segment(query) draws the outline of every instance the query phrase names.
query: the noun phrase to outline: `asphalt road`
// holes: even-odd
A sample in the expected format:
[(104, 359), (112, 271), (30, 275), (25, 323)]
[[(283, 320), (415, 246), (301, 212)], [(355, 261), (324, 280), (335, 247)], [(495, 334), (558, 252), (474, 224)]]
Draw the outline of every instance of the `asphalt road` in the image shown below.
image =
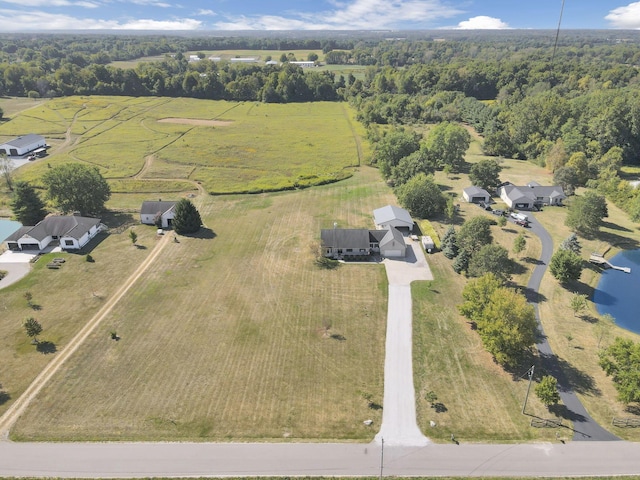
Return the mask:
[[(531, 231), (539, 237), (542, 245), (540, 260), (534, 269), (527, 285), (527, 297), (530, 303), (534, 306), (540, 333), (540, 339), (536, 346), (540, 354), (541, 364), (543, 370), (557, 379), (560, 396), (563, 404), (566, 408), (566, 417), (573, 422), (573, 441), (612, 441), (620, 439), (599, 425), (588, 413), (577, 396), (573, 387), (561, 367), (558, 359), (551, 349), (539, 318), (538, 305), (540, 298), (538, 292), (545, 272), (553, 254), (553, 242), (548, 232), (536, 219), (530, 216), (530, 222)], [(546, 281), (556, 281), (551, 278)]]
[(239, 476), (379, 476), (382, 468), (382, 476), (583, 476), (640, 474), (640, 445), (626, 442), (574, 442), (566, 444), (483, 445), (465, 444), (429, 445), (422, 447), (385, 447), (383, 463), (380, 444), (223, 444), (189, 443), (97, 443), (88, 444), (48, 443), (42, 444), (1, 442), (0, 447), (0, 475), (17, 477), (106, 478), (118, 478), (212, 476), (222, 477)]

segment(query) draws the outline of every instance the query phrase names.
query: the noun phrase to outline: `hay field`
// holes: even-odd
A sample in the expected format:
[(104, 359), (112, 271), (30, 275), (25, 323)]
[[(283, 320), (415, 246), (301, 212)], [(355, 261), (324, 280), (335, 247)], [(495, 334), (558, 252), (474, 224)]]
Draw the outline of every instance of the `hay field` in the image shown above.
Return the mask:
[[(198, 183), (209, 193), (250, 193), (291, 189), (327, 183), (350, 177), (354, 167), (361, 164), (369, 154), (361, 139), (364, 134), (363, 127), (355, 122), (353, 113), (348, 105), (334, 102), (283, 105), (148, 97), (84, 97), (78, 96), (51, 100), (21, 113), (0, 126), (0, 137), (8, 138), (30, 132), (42, 134), (53, 147), (48, 157), (21, 168), (17, 176), (36, 183), (47, 168), (58, 163), (77, 161), (97, 166), (108, 180), (138, 179)], [(128, 185), (125, 181), (118, 185), (119, 189)]]
[[(392, 201), (389, 189), (380, 181), (377, 171), (363, 168), (353, 180), (296, 192), (250, 196), (198, 197), (199, 207), (206, 224), (214, 233), (201, 238), (180, 237), (180, 242), (165, 246), (163, 262), (156, 262), (142, 280), (127, 294), (105, 322), (37, 398), (16, 425), (11, 437), (22, 440), (282, 440), (288, 439), (333, 440), (371, 440), (379, 425), (382, 411), (370, 409), (363, 394), (371, 394), (375, 402), (382, 403), (387, 283), (382, 265), (349, 265), (330, 271), (315, 267), (310, 246), (318, 241), (320, 228), (330, 228), (334, 220), (344, 226), (372, 226), (371, 210)], [(116, 330), (121, 341), (109, 340), (109, 330)], [(363, 420), (374, 419), (373, 427), (363, 426)], [(335, 339), (322, 335), (327, 326)]]

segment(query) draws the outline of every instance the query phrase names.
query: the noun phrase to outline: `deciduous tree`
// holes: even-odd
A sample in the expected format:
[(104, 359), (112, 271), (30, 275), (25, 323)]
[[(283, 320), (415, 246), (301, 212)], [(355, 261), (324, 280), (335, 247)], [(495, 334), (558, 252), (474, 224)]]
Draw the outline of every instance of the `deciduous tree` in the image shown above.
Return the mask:
[(109, 185), (99, 172), (98, 168), (79, 163), (66, 163), (50, 169), (43, 175), (42, 180), (47, 190), (47, 196), (65, 213), (77, 211), (84, 215), (98, 214), (104, 210), (106, 201), (110, 198), (111, 193)]
[(500, 183), (499, 175), (502, 169), (496, 160), (492, 159), (485, 159), (475, 164), (470, 168), (469, 178), (472, 184), (480, 187), (489, 191), (494, 191)]
[(523, 233), (522, 232), (514, 239), (513, 248), (514, 253), (519, 254), (523, 251), (526, 246), (526, 239)]
[(598, 233), (604, 217), (608, 215), (606, 201), (604, 197), (588, 190), (583, 196), (578, 196), (573, 198), (569, 206), (567, 216), (565, 220), (565, 225), (578, 233), (589, 237)]
[(607, 375), (611, 377), (618, 392), (618, 399), (622, 402), (626, 404), (633, 402), (640, 402), (640, 343), (635, 343), (631, 340), (620, 338), (616, 338), (612, 345), (600, 352), (599, 357), (599, 363)]
[(471, 142), (471, 137), (467, 130), (460, 126), (449, 122), (444, 122), (437, 125), (428, 132), (425, 144), (430, 157), (435, 164), (442, 168), (446, 165), (450, 165), (454, 172), (459, 172), (464, 162), (464, 156)]
[(583, 311), (587, 308), (588, 303), (587, 296), (583, 294), (575, 293), (571, 298), (570, 302), (570, 306), (573, 312), (574, 312), (574, 316), (577, 316)]
[(25, 320), (24, 325), (25, 330), (28, 336), (33, 339), (34, 343), (38, 343), (37, 336), (41, 333), (43, 329), (40, 323), (33, 317), (30, 317)]
[(443, 213), (446, 204), (446, 200), (440, 189), (431, 176), (428, 176), (423, 173), (419, 173), (404, 184), (397, 188), (396, 192), (399, 202), (415, 216), (422, 218), (429, 218)]
[(551, 259), (549, 266), (550, 271), (552, 274), (560, 283), (565, 284), (570, 281), (574, 281), (580, 278), (583, 266), (583, 262), (581, 257), (572, 251), (568, 250), (558, 249), (554, 254)]
[(476, 252), (484, 245), (491, 243), (493, 239), (490, 228), (493, 221), (485, 216), (482, 215), (466, 220), (459, 230), (457, 237), (459, 247), (473, 255)]
[(488, 273), (493, 273), (499, 279), (504, 282), (510, 279), (513, 268), (512, 262), (508, 255), (508, 251), (500, 245), (496, 244), (488, 244), (481, 247), (470, 259), (468, 271), (469, 276), (474, 277), (479, 277)]
[(540, 382), (536, 385), (535, 390), (536, 395), (544, 405), (548, 407), (557, 404), (560, 400), (560, 396), (558, 390), (557, 384), (557, 380), (555, 377), (547, 375), (542, 378)]

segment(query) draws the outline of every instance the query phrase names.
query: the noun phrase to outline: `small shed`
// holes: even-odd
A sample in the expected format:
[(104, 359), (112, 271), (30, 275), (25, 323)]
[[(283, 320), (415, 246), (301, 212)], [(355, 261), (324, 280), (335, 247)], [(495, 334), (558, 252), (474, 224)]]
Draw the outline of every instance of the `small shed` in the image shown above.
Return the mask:
[(8, 156), (17, 157), (25, 155), (37, 149), (46, 147), (46, 142), (44, 137), (36, 134), (30, 134), (18, 137), (4, 144), (0, 145), (0, 153)]
[(489, 193), (485, 190), (477, 186), (469, 186), (463, 190), (463, 197), (467, 202), (472, 203), (480, 203), (482, 202), (489, 203), (491, 197)]

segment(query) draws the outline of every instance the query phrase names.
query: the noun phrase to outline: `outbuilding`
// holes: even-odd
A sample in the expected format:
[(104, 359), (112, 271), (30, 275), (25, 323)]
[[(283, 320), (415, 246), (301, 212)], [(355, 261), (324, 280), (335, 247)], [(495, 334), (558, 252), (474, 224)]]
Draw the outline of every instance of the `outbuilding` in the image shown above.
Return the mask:
[(388, 205), (387, 206), (374, 210), (374, 221), (377, 229), (383, 229), (392, 227), (404, 230), (409, 232), (413, 229), (414, 223), (408, 211), (396, 206)]
[(463, 190), (463, 198), (468, 202), (477, 204), (482, 202), (489, 203), (491, 197), (489, 193), (485, 190), (477, 186), (469, 186)]
[(4, 144), (0, 145), (0, 155), (4, 154), (11, 157), (18, 157), (23, 156), (37, 149), (46, 147), (46, 142), (44, 137), (36, 134), (30, 134), (18, 137)]
[(167, 228), (171, 226), (173, 220), (175, 215), (175, 209), (176, 201), (165, 201), (160, 200), (156, 201), (144, 201), (141, 207), (140, 215), (141, 217), (141, 223), (151, 225), (156, 225), (163, 228)]

